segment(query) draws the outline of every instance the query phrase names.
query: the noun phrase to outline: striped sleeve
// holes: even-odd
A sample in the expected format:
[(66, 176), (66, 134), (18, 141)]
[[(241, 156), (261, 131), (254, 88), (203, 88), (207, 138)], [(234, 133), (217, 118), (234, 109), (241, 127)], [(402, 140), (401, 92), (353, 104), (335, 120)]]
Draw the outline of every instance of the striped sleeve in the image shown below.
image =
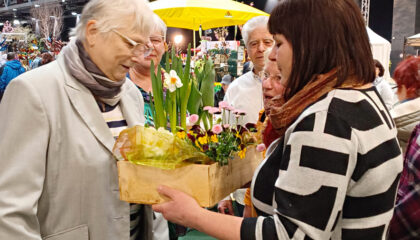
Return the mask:
[[(244, 219), (241, 228), (241, 239), (341, 239), (345, 240), (358, 239), (385, 240), (387, 228), (391, 219), (397, 186), (401, 169), (398, 162), (401, 156), (394, 134), (383, 134), (390, 131), (390, 125), (383, 124), (384, 120), (367, 102), (350, 103), (333, 98), (327, 111), (308, 112), (307, 116), (303, 116), (287, 131), (283, 149), (277, 157), (279, 163), (279, 170), (275, 180), (270, 180), (270, 174), (261, 174), (265, 171), (263, 165), (254, 184), (259, 187), (263, 182), (274, 182), (273, 196), (257, 190), (253, 191), (253, 198), (275, 208), (273, 216)], [(360, 115), (371, 111), (371, 116)], [(382, 135), (375, 138), (375, 132)], [(360, 122), (360, 116), (366, 117)], [(346, 113), (339, 113), (344, 109)]]

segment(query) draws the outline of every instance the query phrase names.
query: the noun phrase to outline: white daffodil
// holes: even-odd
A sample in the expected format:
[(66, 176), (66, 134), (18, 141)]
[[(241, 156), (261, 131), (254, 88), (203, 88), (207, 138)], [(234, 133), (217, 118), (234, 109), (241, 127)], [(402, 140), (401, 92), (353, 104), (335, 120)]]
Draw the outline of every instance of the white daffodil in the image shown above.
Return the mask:
[(182, 87), (183, 85), (175, 70), (172, 70), (168, 73), (164, 73), (164, 86), (171, 92), (173, 92), (178, 88)]

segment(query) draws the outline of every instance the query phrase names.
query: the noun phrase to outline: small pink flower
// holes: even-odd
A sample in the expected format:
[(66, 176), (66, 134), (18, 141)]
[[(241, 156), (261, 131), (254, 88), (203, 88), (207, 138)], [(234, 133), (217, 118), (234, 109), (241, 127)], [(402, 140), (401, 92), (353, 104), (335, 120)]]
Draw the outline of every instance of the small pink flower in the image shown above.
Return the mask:
[(193, 115), (189, 116), (189, 119), (188, 119), (191, 124), (194, 124), (198, 121), (199, 117), (197, 114), (191, 114)]
[(219, 114), (222, 112), (218, 109), (220, 108), (215, 107), (212, 107), (209, 111), (210, 114)]
[(220, 101), (222, 102), (219, 102), (219, 107), (224, 108), (228, 107), (229, 106), (228, 102), (224, 101)]
[(236, 109), (232, 106), (227, 106), (226, 109), (230, 111), (234, 111)]
[(265, 144), (260, 144), (258, 145), (257, 145), (256, 149), (258, 152), (262, 152), (266, 149)]
[(226, 129), (230, 127), (230, 125), (229, 124), (225, 124), (222, 126)]
[(222, 126), (219, 124), (217, 124), (213, 126), (212, 131), (212, 132), (216, 134), (220, 134), (223, 130)]
[(212, 109), (214, 107), (210, 106), (206, 106), (202, 109), (205, 111), (208, 111)]
[(233, 113), (241, 116), (247, 115), (246, 114), (246, 112), (242, 110), (235, 110), (237, 111)]

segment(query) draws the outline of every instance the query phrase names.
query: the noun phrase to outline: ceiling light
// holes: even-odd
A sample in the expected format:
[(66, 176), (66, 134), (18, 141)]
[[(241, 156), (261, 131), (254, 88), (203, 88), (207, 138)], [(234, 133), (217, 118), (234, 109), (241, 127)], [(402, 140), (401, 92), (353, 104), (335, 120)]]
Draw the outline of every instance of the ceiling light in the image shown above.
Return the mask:
[(76, 12), (72, 12), (70, 13), (74, 16), (78, 14)]
[(39, 4), (35, 4), (34, 7), (37, 8), (41, 6)]

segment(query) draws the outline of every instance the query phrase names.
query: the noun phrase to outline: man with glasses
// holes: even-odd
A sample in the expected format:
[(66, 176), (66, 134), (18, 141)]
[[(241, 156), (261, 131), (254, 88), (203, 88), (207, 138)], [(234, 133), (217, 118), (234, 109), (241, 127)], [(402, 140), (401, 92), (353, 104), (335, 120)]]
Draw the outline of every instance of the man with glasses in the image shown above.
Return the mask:
[[(268, 18), (267, 16), (259, 16), (251, 19), (243, 26), (242, 34), (249, 57), (253, 65), (253, 69), (231, 83), (226, 93), (224, 100), (226, 101), (236, 109), (244, 110), (246, 114), (242, 120), (238, 123), (244, 125), (247, 123), (257, 123), (260, 110), (263, 110), (263, 103), (262, 82), (258, 74), (263, 70), (265, 61), (264, 52), (269, 48), (273, 46), (274, 42), (272, 35), (269, 32), (267, 28)], [(246, 189), (240, 189), (231, 194), (232, 199), (227, 198), (219, 202), (218, 211), (224, 213), (226, 212), (233, 215), (232, 200), (236, 200), (239, 215), (242, 215), (244, 203), (243, 201)], [(230, 122), (235, 122), (234, 116), (232, 114)]]

